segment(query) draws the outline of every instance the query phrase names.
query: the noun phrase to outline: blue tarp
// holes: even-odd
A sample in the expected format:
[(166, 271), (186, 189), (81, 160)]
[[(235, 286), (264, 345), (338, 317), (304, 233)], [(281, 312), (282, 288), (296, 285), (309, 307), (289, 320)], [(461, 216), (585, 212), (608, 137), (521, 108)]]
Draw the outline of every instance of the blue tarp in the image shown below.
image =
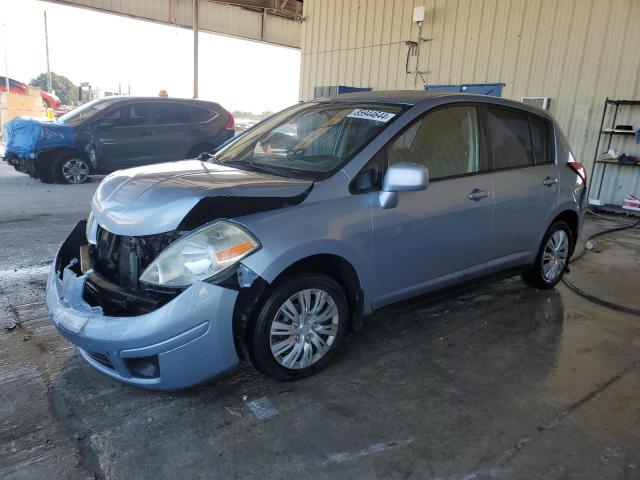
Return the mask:
[(18, 157), (25, 158), (32, 158), (36, 157), (38, 153), (55, 148), (64, 147), (74, 148), (76, 143), (76, 135), (74, 130), (71, 126), (52, 121), (42, 121), (27, 117), (17, 117), (4, 125), (4, 132), (6, 143), (6, 154), (12, 154)]

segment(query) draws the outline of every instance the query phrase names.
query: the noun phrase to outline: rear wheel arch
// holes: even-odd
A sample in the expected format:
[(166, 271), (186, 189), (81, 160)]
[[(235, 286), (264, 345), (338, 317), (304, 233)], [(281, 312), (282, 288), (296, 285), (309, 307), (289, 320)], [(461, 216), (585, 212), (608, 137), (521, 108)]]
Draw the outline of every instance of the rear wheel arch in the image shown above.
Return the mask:
[(571, 230), (572, 237), (571, 248), (571, 253), (573, 252), (577, 243), (579, 235), (579, 217), (577, 212), (573, 210), (564, 210), (554, 217), (553, 220), (549, 223), (549, 227), (555, 223), (559, 221), (563, 221), (568, 225)]

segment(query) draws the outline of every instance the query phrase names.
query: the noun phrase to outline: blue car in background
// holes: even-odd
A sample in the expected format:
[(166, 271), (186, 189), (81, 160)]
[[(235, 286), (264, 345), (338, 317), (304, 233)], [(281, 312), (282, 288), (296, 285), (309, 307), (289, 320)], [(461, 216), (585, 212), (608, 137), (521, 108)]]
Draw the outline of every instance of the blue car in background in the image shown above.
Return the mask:
[(159, 97), (108, 97), (89, 102), (71, 111), (54, 121), (43, 121), (25, 117), (16, 118), (5, 125), (6, 150), (4, 160), (13, 165), (15, 169), (41, 179), (45, 184), (54, 182), (77, 184), (85, 182), (91, 174), (105, 174), (119, 169), (196, 157), (201, 153), (211, 151), (235, 135), (234, 117), (217, 103), (190, 99), (178, 99)]
[(280, 380), (298, 379), (319, 371), (336, 353), (348, 328), (359, 329), (363, 316), (392, 303), (496, 274), (521, 274), (526, 282), (538, 288), (551, 288), (562, 278), (580, 233), (584, 211), (586, 176), (583, 165), (575, 160), (559, 127), (546, 112), (514, 101), (484, 96), (410, 91), (359, 93), (302, 103), (274, 115), (228, 143), (207, 160), (193, 160), (120, 170), (106, 177), (95, 191), (88, 220), (79, 222), (58, 251), (48, 279), (46, 305), (58, 332), (75, 345), (88, 363), (108, 376), (145, 388), (170, 389), (186, 387), (232, 369), (242, 356), (262, 371)]

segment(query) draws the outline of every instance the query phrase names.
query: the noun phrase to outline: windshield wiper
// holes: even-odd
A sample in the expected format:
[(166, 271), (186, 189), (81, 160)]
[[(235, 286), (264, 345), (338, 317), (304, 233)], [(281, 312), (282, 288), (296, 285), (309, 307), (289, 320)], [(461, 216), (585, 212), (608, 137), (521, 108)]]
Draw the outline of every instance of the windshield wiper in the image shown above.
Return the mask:
[(250, 167), (262, 173), (272, 174), (277, 176), (290, 177), (296, 177), (296, 175), (292, 173), (291, 169), (285, 167), (281, 167), (262, 164), (258, 164), (251, 162), (249, 162)]
[(229, 160), (227, 161), (215, 161), (211, 162), (216, 164), (230, 166), (239, 168), (260, 173), (265, 173), (278, 176), (285, 177), (290, 176), (284, 171), (289, 172), (289, 169), (283, 168), (274, 167), (270, 168), (261, 164), (259, 165), (252, 162), (248, 162), (243, 160)]

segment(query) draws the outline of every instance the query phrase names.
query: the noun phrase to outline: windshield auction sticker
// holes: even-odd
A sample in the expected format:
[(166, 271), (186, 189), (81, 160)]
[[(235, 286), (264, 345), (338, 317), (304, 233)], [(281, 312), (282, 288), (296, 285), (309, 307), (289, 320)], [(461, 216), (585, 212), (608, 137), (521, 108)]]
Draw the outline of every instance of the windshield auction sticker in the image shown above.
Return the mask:
[(363, 109), (356, 109), (346, 116), (352, 118), (357, 118), (371, 120), (385, 123), (392, 119), (396, 114), (382, 111)]

